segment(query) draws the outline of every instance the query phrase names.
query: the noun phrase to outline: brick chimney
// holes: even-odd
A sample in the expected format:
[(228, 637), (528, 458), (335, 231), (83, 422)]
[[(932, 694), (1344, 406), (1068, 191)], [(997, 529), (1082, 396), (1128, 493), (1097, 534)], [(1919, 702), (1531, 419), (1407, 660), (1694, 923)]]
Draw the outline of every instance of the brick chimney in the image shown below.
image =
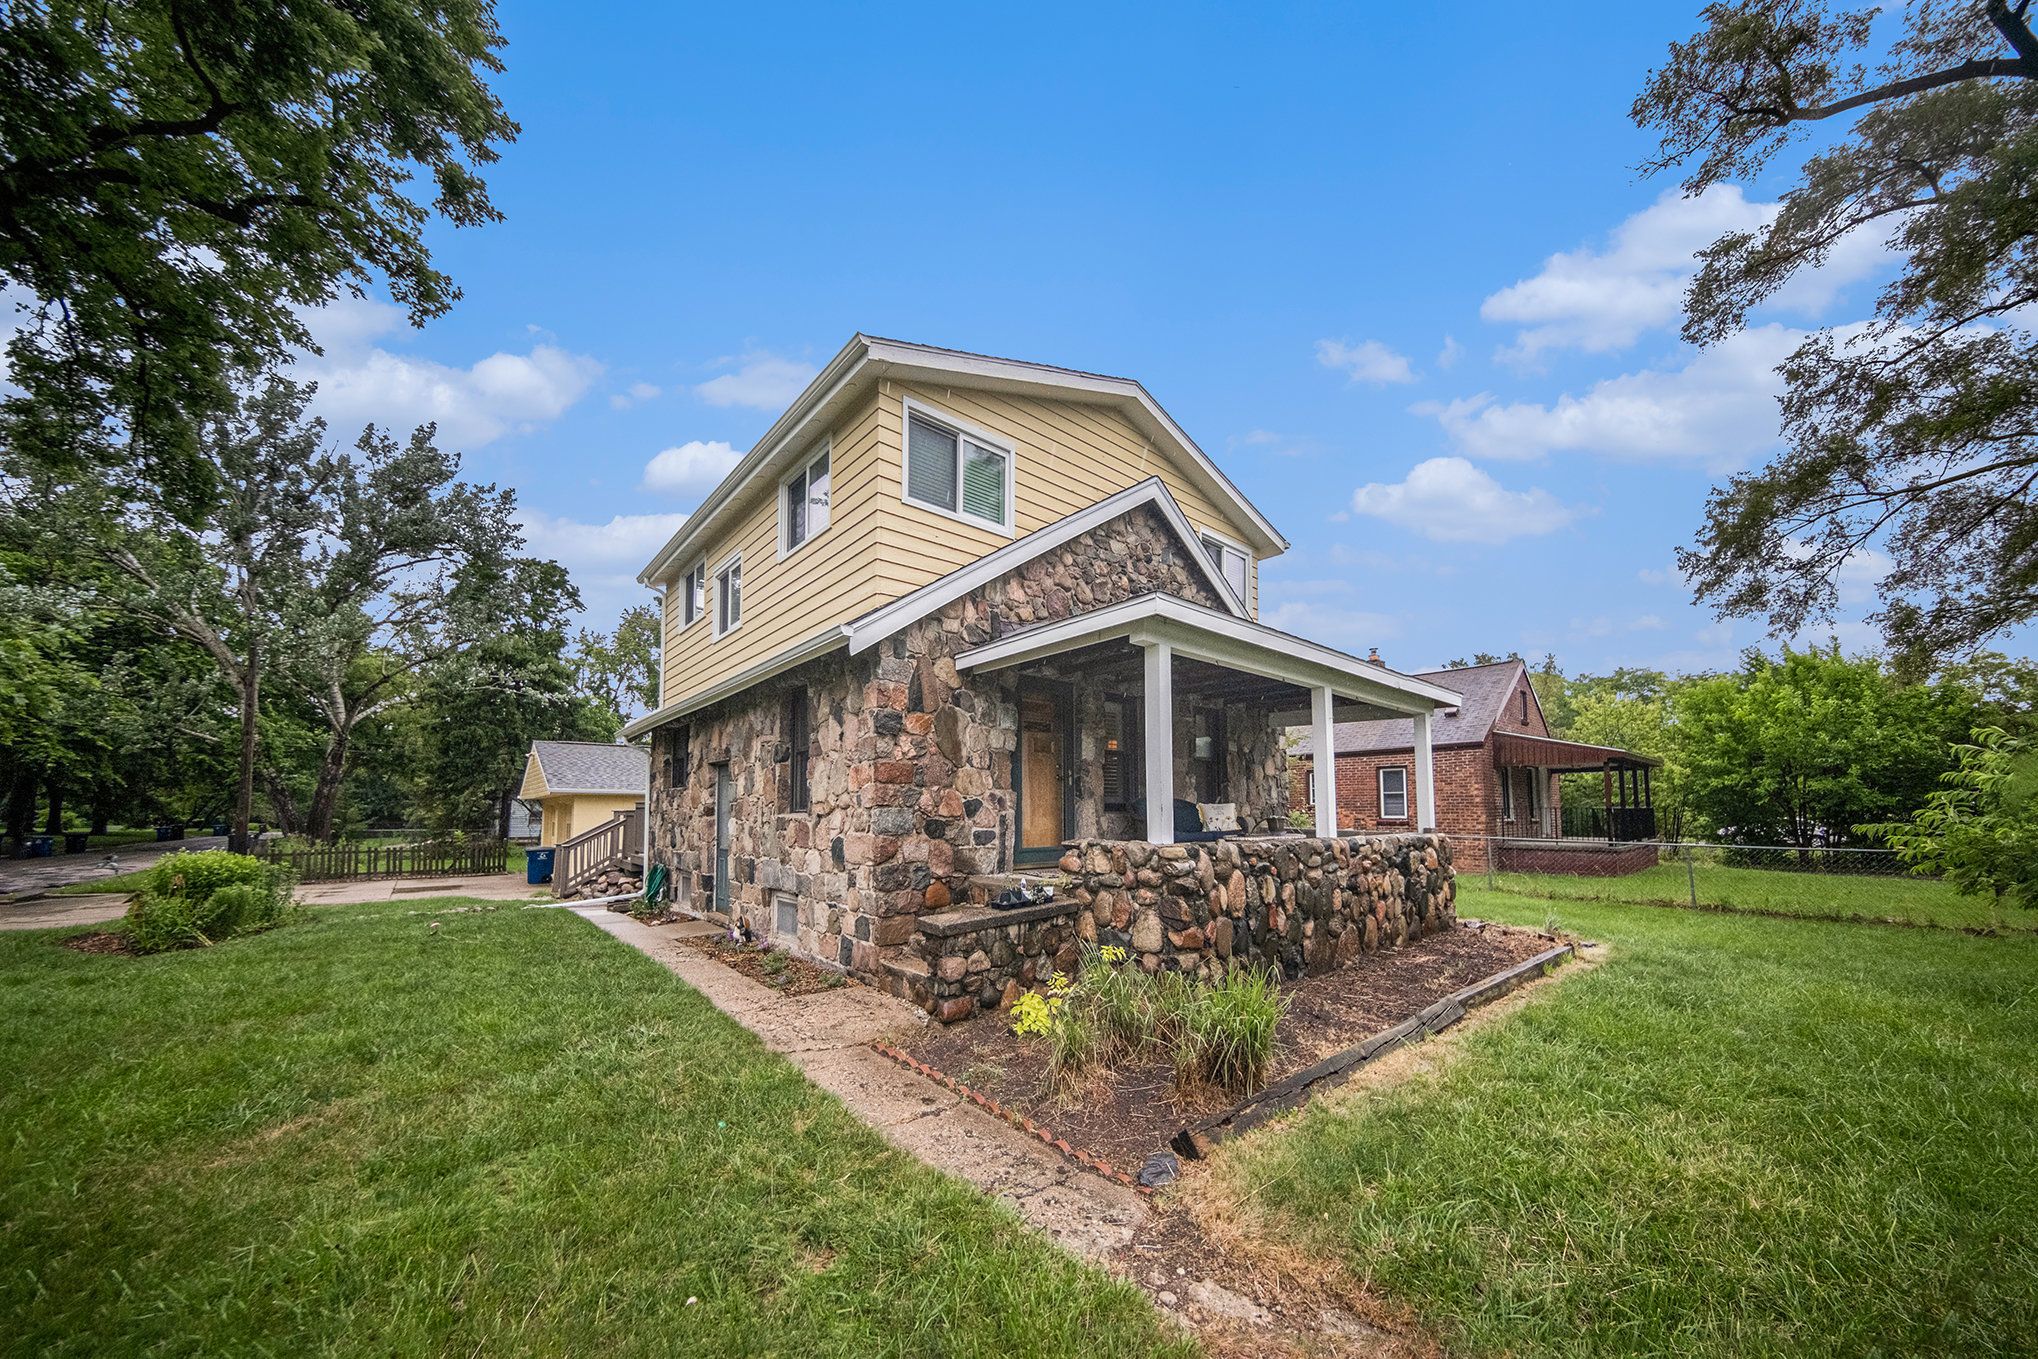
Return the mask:
[(1368, 663), (1378, 664), (1382, 663), (1377, 647), (1371, 647), (1367, 657)]

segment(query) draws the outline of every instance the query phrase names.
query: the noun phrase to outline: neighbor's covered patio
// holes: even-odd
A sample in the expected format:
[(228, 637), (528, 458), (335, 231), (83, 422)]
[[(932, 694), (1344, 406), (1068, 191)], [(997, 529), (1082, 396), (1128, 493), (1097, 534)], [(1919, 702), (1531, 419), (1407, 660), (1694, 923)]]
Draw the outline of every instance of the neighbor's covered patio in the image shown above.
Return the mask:
[[(1307, 724), (1327, 746), (1334, 722), (1410, 716), (1415, 730), (1416, 825), (1427, 830), (1436, 824), (1430, 722), (1432, 712), (1461, 702), (1456, 693), (1301, 638), (1168, 595), (1152, 594), (1063, 620), (1029, 627), (956, 656), (962, 673), (1012, 672), (1020, 728), (1013, 760), (1018, 820), (1013, 859), (1021, 864), (1058, 858), (1064, 842), (1080, 838), (1142, 840), (1156, 845), (1287, 828), (1282, 744), (1288, 728)], [(1316, 835), (1336, 837), (1335, 806), (1326, 798), (1316, 810)], [(1194, 809), (1234, 808), (1234, 824), (1205, 828)]]

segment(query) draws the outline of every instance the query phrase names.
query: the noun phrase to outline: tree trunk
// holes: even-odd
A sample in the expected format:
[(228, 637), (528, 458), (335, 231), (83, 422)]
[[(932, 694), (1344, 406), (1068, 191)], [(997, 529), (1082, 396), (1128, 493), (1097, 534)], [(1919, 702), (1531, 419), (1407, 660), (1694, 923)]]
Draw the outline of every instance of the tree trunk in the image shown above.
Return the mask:
[(4, 812), (6, 833), (16, 852), (20, 851), (32, 828), (36, 801), (35, 794), (38, 782), (36, 772), (27, 766), (17, 766), (9, 789)]
[(511, 813), (512, 793), (506, 790), (497, 798), (496, 838), (506, 840), (509, 836)]
[(321, 763), (310, 809), (306, 818), (305, 832), (314, 841), (324, 843), (331, 842), (349, 749), (353, 719), (349, 716), (338, 725)]
[(52, 837), (63, 833), (64, 786), (57, 777), (51, 775), (46, 782), (48, 805), (44, 832)]
[(251, 829), (258, 730), (259, 695), (258, 644), (251, 635), (248, 660), (239, 689), (240, 705), (241, 741), (238, 780), (228, 842), (228, 848), (237, 853), (253, 853)]

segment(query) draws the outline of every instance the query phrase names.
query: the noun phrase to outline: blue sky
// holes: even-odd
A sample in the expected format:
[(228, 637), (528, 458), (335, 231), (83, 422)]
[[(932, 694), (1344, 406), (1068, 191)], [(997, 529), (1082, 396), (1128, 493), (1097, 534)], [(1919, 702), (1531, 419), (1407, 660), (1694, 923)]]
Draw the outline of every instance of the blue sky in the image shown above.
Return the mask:
[(1867, 242), (1761, 314), (1749, 335), (1701, 356), (1676, 340), (1677, 303), (1690, 252), (1725, 227), (1757, 222), (1779, 186), (1756, 183), (1693, 203), (1631, 169), (1652, 144), (1625, 116), (1646, 72), (1697, 20), (1681, 5), (1204, 7), (963, 7), (560, 6), (508, 0), (503, 97), (524, 131), (488, 177), (506, 222), (478, 231), (435, 231), (437, 258), (466, 290), (454, 313), (415, 333), (379, 305), (342, 305), (320, 319), (322, 402), (337, 424), (437, 418), (475, 476), (518, 488), (534, 547), (572, 567), (597, 624), (637, 597), (634, 571), (813, 371), (856, 330), (1138, 377), (1296, 544), (1262, 573), (1264, 618), (1410, 669), (1478, 651), (1555, 652), (1566, 669), (1728, 666), (1762, 629), (1696, 610), (1672, 566), (1718, 476), (1759, 459), (1774, 439), (1773, 368), (1805, 326), (1861, 319), (1887, 261)]

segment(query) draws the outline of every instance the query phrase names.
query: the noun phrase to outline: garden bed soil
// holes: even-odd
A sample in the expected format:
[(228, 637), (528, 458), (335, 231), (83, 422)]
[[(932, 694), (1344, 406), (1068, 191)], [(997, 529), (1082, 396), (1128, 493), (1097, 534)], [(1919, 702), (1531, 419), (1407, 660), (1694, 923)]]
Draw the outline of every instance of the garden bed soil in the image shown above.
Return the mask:
[(684, 940), (686, 945), (789, 997), (802, 996), (854, 984), (846, 974), (825, 968), (780, 949), (770, 949), (730, 940), (723, 934), (701, 936)]
[(136, 952), (127, 936), (123, 933), (102, 931), (69, 936), (62, 940), (63, 946), (72, 950), (92, 954), (130, 955)]
[[(1093, 1073), (1069, 1091), (1057, 1092), (1048, 1085), (1045, 1042), (1012, 1034), (1007, 1014), (992, 1014), (945, 1026), (935, 1025), (898, 1041), (903, 1052), (968, 1086), (1119, 1171), (1135, 1175), (1148, 1156), (1164, 1149), (1180, 1127), (1233, 1105), (1240, 1096), (1213, 1089), (1186, 1093), (1176, 1088), (1171, 1061), (1159, 1053)], [(1268, 1084), (1356, 1045), (1370, 1035), (1416, 1015), (1427, 1006), (1551, 947), (1551, 937), (1539, 932), (1495, 925), (1460, 926), (1396, 949), (1361, 956), (1331, 972), (1282, 984), (1288, 1007), (1277, 1032), (1277, 1048)]]

